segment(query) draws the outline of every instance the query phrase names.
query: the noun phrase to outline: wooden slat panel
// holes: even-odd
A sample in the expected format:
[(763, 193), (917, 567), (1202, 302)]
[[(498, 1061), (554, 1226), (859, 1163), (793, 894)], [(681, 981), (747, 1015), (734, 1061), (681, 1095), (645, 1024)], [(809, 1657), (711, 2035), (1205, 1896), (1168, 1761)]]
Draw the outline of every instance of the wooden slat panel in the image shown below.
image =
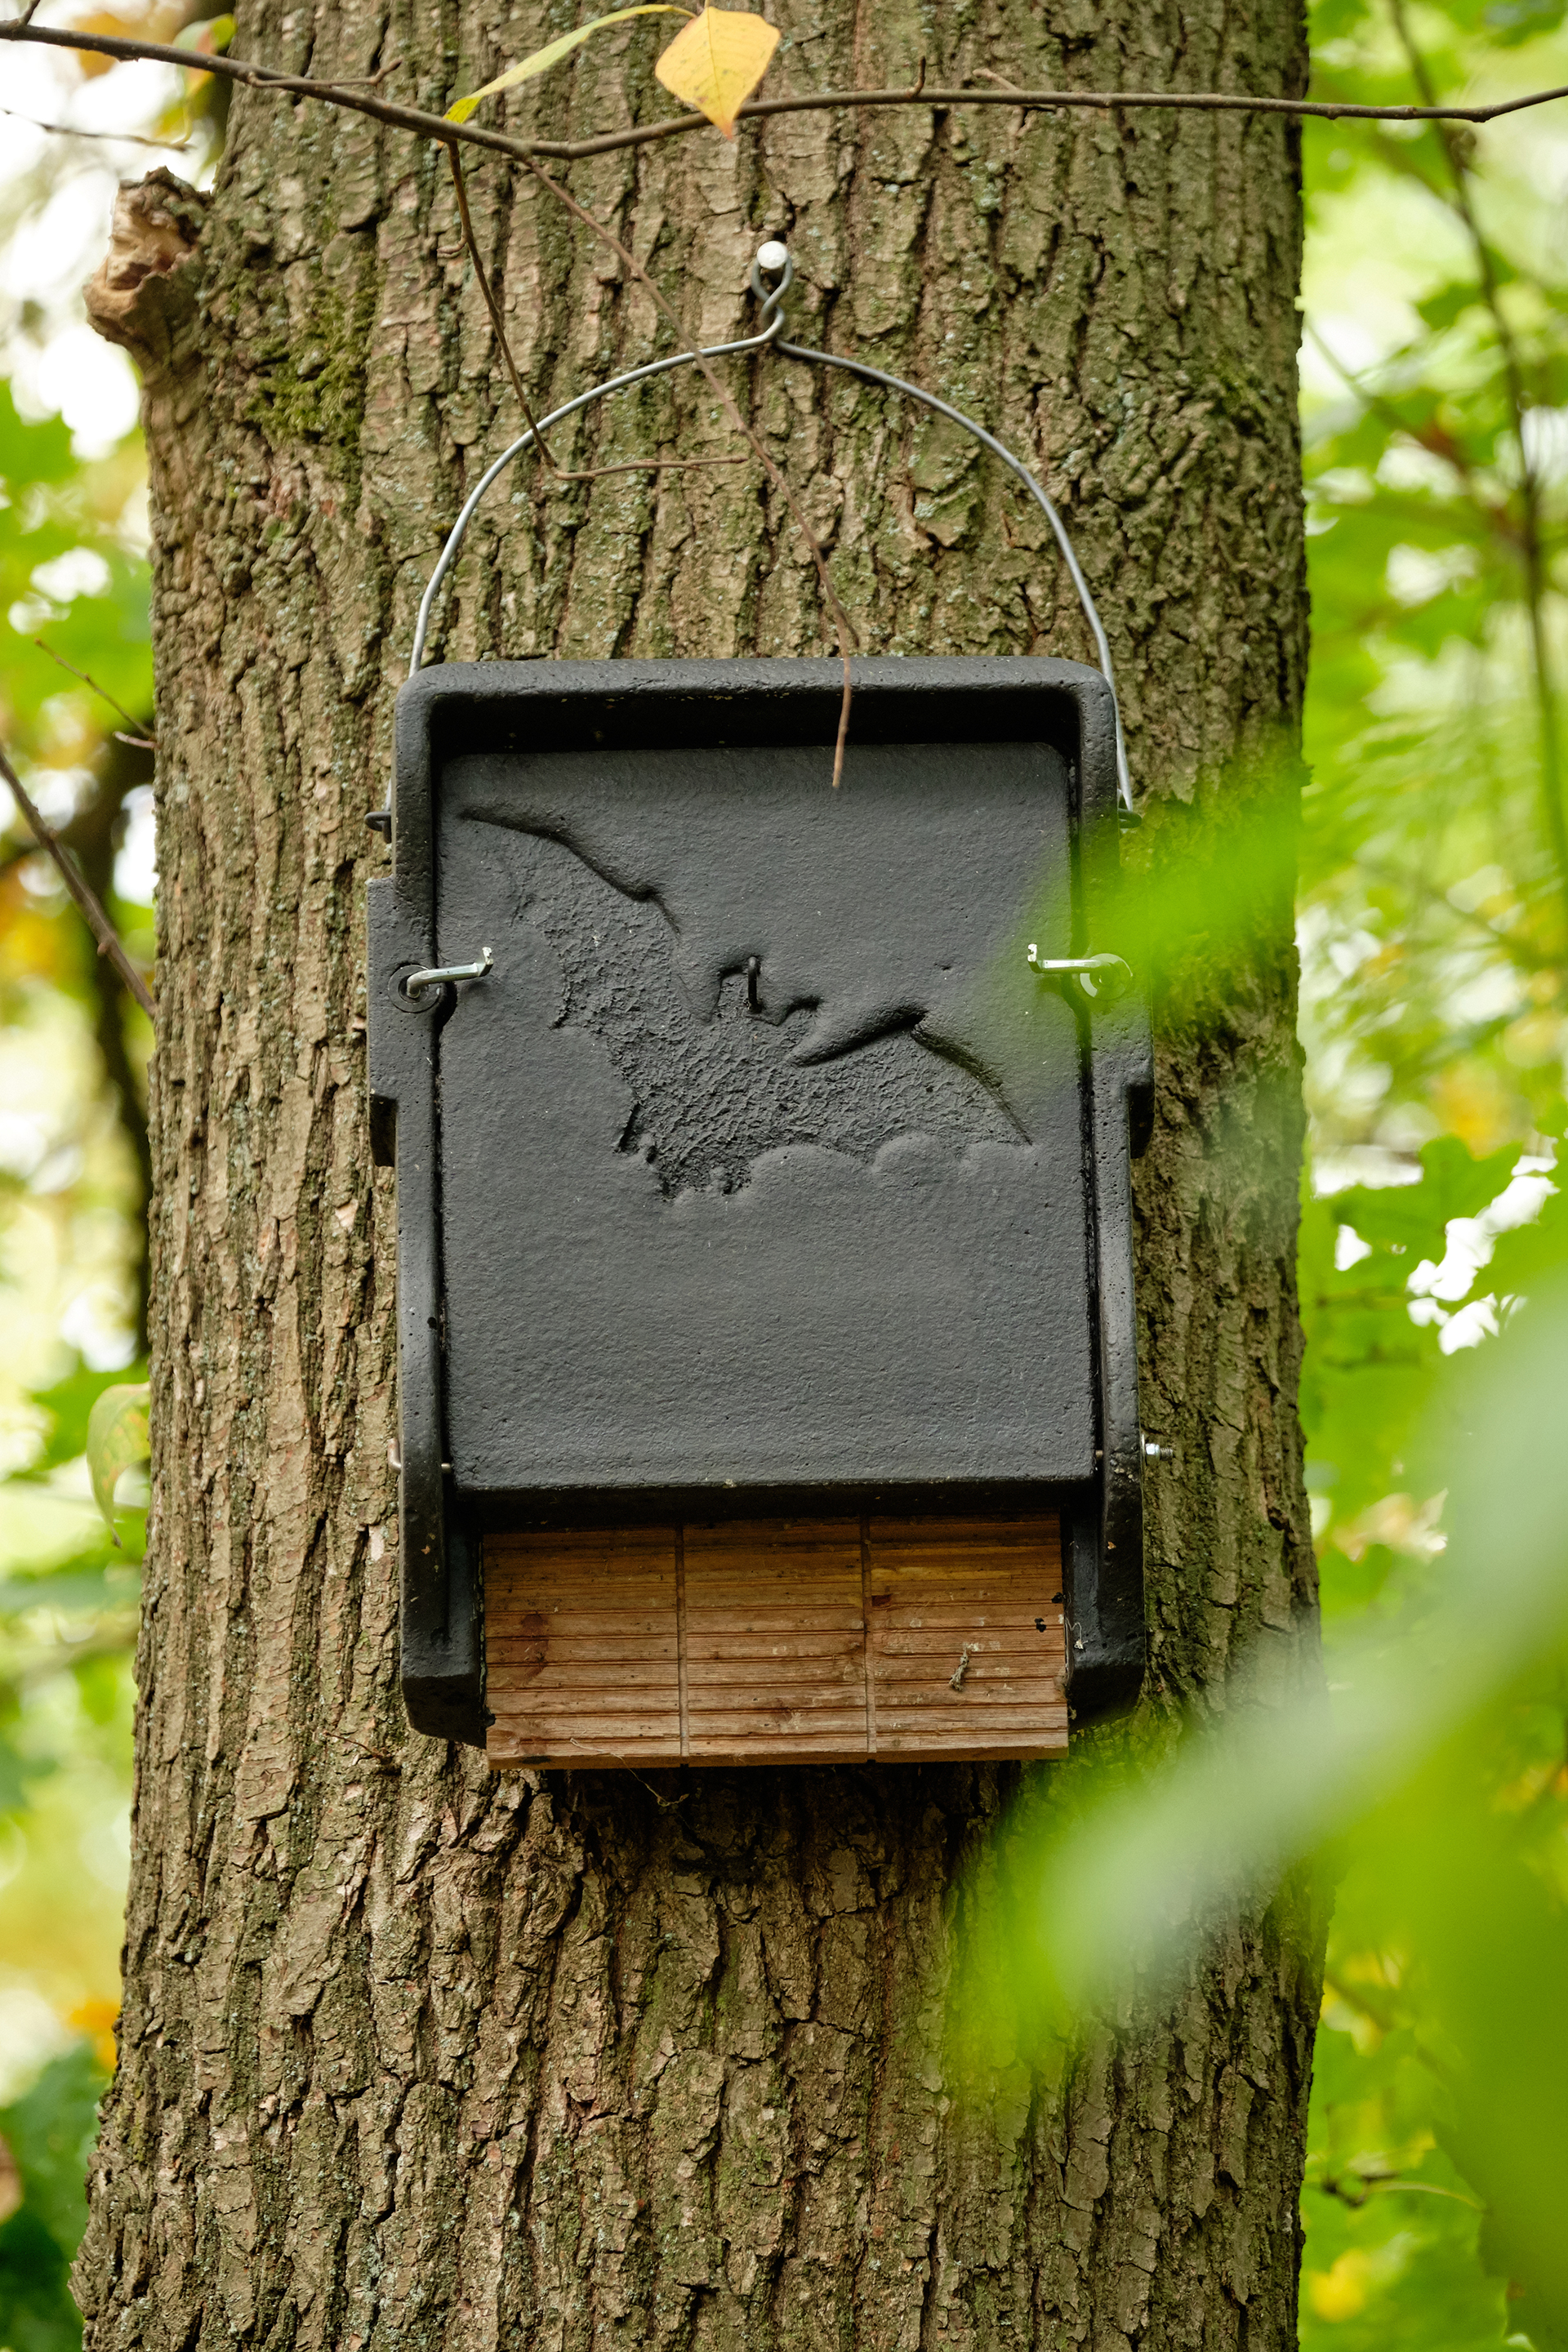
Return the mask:
[(878, 1756), (900, 1759), (1035, 1758), (1066, 1753), (1065, 1641), (1059, 1603), (1061, 1564), (1059, 1521), (1053, 1516), (1009, 1522), (871, 1519), (868, 1525), (869, 1666)]
[[(711, 1662), (716, 1668), (728, 1660), (777, 1659), (804, 1661), (840, 1657), (844, 1647), (842, 1632), (773, 1630), (695, 1633), (688, 1630), (687, 1651), (689, 1662)], [(859, 1632), (858, 1618), (855, 1631)]]
[(845, 1519), (731, 1522), (684, 1528), (688, 1752), (691, 1760), (779, 1760), (784, 1753), (817, 1760), (864, 1759), (867, 1749), (860, 1521)]
[[(573, 1766), (819, 1763), (866, 1759), (949, 1760), (1059, 1756), (1067, 1749), (1059, 1524), (1047, 1516), (1023, 1520), (782, 1520), (489, 1538), (485, 1549), (489, 1756), (498, 1768), (527, 1762)], [(957, 1689), (952, 1681), (965, 1650), (969, 1654)]]
[(493, 1764), (660, 1764), (679, 1761), (680, 1753), (676, 1530), (665, 1528), (497, 1536), (485, 1541), (487, 1697), (492, 1714), (487, 1751)]
[(771, 1707), (787, 1706), (858, 1706), (864, 1711), (863, 1646), (858, 1644), (840, 1661), (807, 1661), (805, 1669), (762, 1661), (753, 1668), (729, 1661), (717, 1677), (705, 1674), (689, 1703), (698, 1717), (710, 1706), (732, 1707), (753, 1703)]

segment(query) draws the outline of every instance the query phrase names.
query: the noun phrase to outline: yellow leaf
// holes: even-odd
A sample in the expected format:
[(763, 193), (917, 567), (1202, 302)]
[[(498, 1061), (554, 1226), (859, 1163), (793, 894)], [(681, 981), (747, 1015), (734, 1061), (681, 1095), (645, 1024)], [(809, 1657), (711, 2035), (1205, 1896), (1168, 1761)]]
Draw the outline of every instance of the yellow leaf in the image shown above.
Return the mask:
[(122, 1472), (149, 1458), (149, 1413), (151, 1392), (149, 1385), (122, 1384), (105, 1388), (92, 1407), (88, 1423), (86, 1454), (94, 1497), (110, 1530), (114, 1533), (115, 1492)]
[[(162, 37), (165, 28), (157, 25), (150, 28), (144, 19), (106, 9), (85, 14), (73, 18), (73, 28), (89, 34), (114, 38), (149, 39)], [(76, 54), (75, 61), (79, 72), (87, 79), (109, 72), (118, 61), (112, 57), (84, 51)]]
[(707, 116), (728, 137), (733, 139), (736, 111), (761, 82), (780, 38), (780, 31), (754, 14), (707, 6), (680, 33), (655, 63), (656, 79), (674, 96)]
[(664, 13), (689, 16), (691, 11), (662, 0), (654, 0), (654, 5), (642, 5), (623, 8), (600, 16), (552, 41), (475, 92), (458, 100), (447, 110), (447, 119), (461, 123), (467, 121), (484, 98), (542, 74), (572, 52), (597, 30), (638, 16)]
[(78, 2032), (90, 2040), (100, 2064), (107, 2072), (113, 2073), (117, 2055), (114, 2031), (120, 2013), (120, 2003), (99, 1997), (89, 1997), (69, 2012), (68, 2022)]

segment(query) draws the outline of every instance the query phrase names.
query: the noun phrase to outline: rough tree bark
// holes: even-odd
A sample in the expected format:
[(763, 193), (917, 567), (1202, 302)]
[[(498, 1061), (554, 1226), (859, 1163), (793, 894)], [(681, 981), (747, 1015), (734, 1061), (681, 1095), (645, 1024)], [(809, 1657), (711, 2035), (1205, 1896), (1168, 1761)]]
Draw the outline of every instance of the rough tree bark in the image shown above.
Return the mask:
[[(938, 1768), (491, 1778), (478, 1757), (409, 1736), (395, 1689), (391, 1197), (366, 1150), (361, 922), (392, 713), (420, 586), (465, 486), (516, 425), (438, 156), (358, 118), (241, 93), (211, 203), (158, 182), (127, 207), (93, 310), (142, 361), (153, 470), (161, 900), (153, 1132), (156, 1449), (122, 2042), (77, 2276), (92, 2347), (740, 2346), (1284, 2347), (1294, 2342), (1298, 2187), (1316, 1988), (1310, 1941), (1276, 1914), (1237, 1924), (1169, 2021), (1107, 2035), (1052, 2084), (1002, 2068), (978, 2106), (957, 2101), (943, 2014), (959, 1873), (1008, 1796), (1008, 1773)], [(1245, 1651), (1289, 1665), (1310, 1648), (1312, 1584), (1293, 1405), (1298, 1341), (1291, 1278), (1299, 1131), (1288, 842), (1305, 625), (1293, 382), (1300, 210), (1294, 132), (1233, 117), (939, 116), (915, 108), (689, 139), (571, 167), (571, 186), (645, 256), (694, 335), (744, 331), (746, 268), (760, 232), (787, 232), (800, 264), (796, 323), (944, 391), (1039, 457), (1107, 610), (1147, 821), (1134, 853), (1161, 895), (1225, 864), (1247, 824), (1270, 846), (1226, 924), (1198, 928), (1161, 983), (1158, 1133), (1140, 1176), (1146, 1423), (1182, 1448), (1153, 1488), (1150, 1543), (1154, 1701), (1220, 1693)], [(811, 562), (756, 469), (612, 479), (494, 503), (462, 562), (441, 644), (450, 656), (807, 654), (826, 645)], [(1038, 519), (961, 438), (855, 387), (763, 362), (736, 378), (825, 537), (865, 651), (1089, 651)], [(962, 78), (1299, 90), (1306, 69), (1298, 0), (971, 0), (953, 9), (780, 4), (780, 87)], [(476, 167), (474, 206), (532, 399), (544, 404), (668, 345), (647, 297), (518, 170)], [(237, 49), (296, 71), (364, 75), (397, 58), (391, 89), (437, 109), (575, 17), (533, 0), (240, 0)], [(512, 107), (513, 126), (570, 135), (656, 111), (658, 20), (620, 29)], [(689, 375), (556, 436), (563, 463), (729, 448), (711, 395)]]

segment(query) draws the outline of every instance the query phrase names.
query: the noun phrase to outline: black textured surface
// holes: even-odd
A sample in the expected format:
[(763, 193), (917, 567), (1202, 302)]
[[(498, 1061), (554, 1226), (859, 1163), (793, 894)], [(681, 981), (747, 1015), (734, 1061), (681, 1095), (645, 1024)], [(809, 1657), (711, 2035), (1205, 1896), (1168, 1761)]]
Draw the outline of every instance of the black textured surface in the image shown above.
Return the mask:
[(1016, 1141), (1018, 1132), (1004, 1107), (975, 1074), (920, 1045), (904, 1027), (870, 1041), (852, 1055), (814, 1061), (799, 1052), (816, 1017), (806, 1005), (784, 1013), (766, 1007), (760, 970), (753, 982), (743, 969), (724, 974), (703, 1019), (676, 967), (677, 938), (658, 902), (628, 898), (554, 840), (524, 837), (514, 864), (521, 915), (544, 935), (562, 966), (562, 1021), (598, 1036), (635, 1103), (619, 1147), (653, 1165), (667, 1195), (689, 1188), (736, 1189), (762, 1151), (793, 1143), (821, 1142), (866, 1160), (890, 1137), (912, 1126), (960, 1148), (973, 1140)]
[[(1028, 975), (1023, 951), (1136, 953), (1119, 889), (1111, 702), (1099, 674), (1054, 660), (858, 660), (847, 782), (828, 784), (840, 677), (835, 662), (499, 664), (427, 669), (399, 696), (392, 877), (370, 884), (372, 1149), (397, 1165), (403, 1685), (416, 1727), (483, 1744), (483, 1657), (474, 1541), (481, 1526), (843, 1507), (1018, 1511), (1055, 1499), (1066, 1514), (1069, 1697), (1081, 1718), (1135, 1693), (1143, 1664), (1140, 1445), (1131, 1245), (1130, 1137), (1144, 1131), (1152, 1076), (1146, 1013), (1136, 994), (1096, 1002)], [(408, 1011), (398, 984), (416, 966), (466, 961), (489, 944), (494, 972)]]
[[(853, 750), (839, 790), (816, 746), (460, 757), (445, 770), (440, 794), (438, 952), (445, 961), (494, 947), (495, 971), (464, 994), (440, 1038), (449, 1436), (458, 1486), (477, 1490), (1084, 1479), (1093, 1475), (1094, 1422), (1078, 1036), (1069, 1007), (1027, 973), (1026, 940), (1068, 950), (1068, 772), (1048, 746), (893, 744)], [(758, 1013), (743, 1012), (753, 959)]]

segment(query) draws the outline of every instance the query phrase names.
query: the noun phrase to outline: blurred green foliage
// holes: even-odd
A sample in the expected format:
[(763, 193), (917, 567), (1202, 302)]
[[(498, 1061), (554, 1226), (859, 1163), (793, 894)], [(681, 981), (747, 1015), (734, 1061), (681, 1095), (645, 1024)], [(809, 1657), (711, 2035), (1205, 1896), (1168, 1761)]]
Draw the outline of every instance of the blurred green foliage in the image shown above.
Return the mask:
[(0, 2222), (0, 2322), (12, 2352), (72, 2352), (80, 2341), (80, 2326), (68, 2293), (68, 2271), (86, 2220), (85, 2175), (96, 2131), (98, 2105), (109, 2077), (91, 2044), (85, 2040), (47, 2064), (28, 2093), (0, 2111), (0, 2137), (8, 2151), (20, 2200), (7, 2220)]
[[(4, 699), (11, 752), (42, 757), (54, 767), (97, 750), (105, 717), (114, 726), (113, 702), (146, 712), (151, 707), (150, 638), (145, 559), (122, 529), (123, 506), (139, 468), (121, 457), (86, 467), (73, 455), (71, 435), (60, 418), (26, 419), (18, 415), (10, 387), (0, 382), (0, 476), (7, 500), (0, 511), (0, 608), (5, 611)], [(89, 673), (112, 702), (89, 698), (53, 655)]]
[[(1308, 1080), (1318, 1193), (1304, 1203), (1300, 1291), (1308, 1342), (1303, 1403), (1331, 1683), (1344, 1711), (1430, 1621), (1447, 1579), (1460, 1579), (1481, 1624), (1509, 1523), (1502, 1463), (1477, 1463), (1474, 1386), (1499, 1324), (1568, 1261), (1568, 1200), (1548, 1184), (1563, 1133), (1568, 885), (1562, 852), (1563, 546), (1568, 488), (1568, 289), (1560, 194), (1568, 130), (1552, 108), (1475, 134), (1405, 126), (1308, 129), (1309, 252), (1303, 366), (1313, 640), (1300, 901)], [(1435, 1757), (1392, 1814), (1366, 1817), (1342, 1847), (1315, 2071), (1307, 2187), (1301, 2340), (1310, 2352), (1466, 2352), (1510, 2335), (1546, 2351), (1564, 2330), (1561, 2282), (1531, 2280), (1540, 2248), (1510, 2242), (1505, 2208), (1529, 2209), (1518, 2172), (1564, 2193), (1561, 2137), (1524, 2093), (1568, 2101), (1559, 2073), (1568, 2037), (1510, 1971), (1528, 1958), (1561, 1965), (1565, 1800), (1563, 1672), (1547, 1645), (1468, 1729), (1458, 1761)], [(1430, 94), (1485, 100), (1568, 81), (1563, 6), (1551, 0), (1411, 7), (1324, 0), (1312, 12), (1316, 92), (1377, 102)], [(1455, 1524), (1467, 1478), (1500, 1505), (1490, 1528)], [(1476, 2000), (1474, 1922), (1502, 1937)], [(1539, 1486), (1554, 1450), (1548, 1411), (1540, 1457), (1519, 1473)], [(1541, 1433), (1541, 1398), (1515, 1402)]]
[[(132, 1672), (144, 1525), (124, 1481), (117, 1547), (93, 1504), (85, 1455), (89, 1417), (100, 1392), (134, 1378), (141, 1349), (146, 1024), (122, 995), (0, 787), (0, 2345), (8, 2352), (73, 2352), (81, 2335), (67, 2277), (85, 2214), (82, 2185), (98, 2104), (111, 2068), (129, 1796)], [(147, 753), (118, 738), (145, 734), (153, 709), (147, 573), (140, 513), (143, 467), (134, 441), (85, 462), (59, 418), (24, 414), (9, 383), (0, 381), (0, 739), (145, 966), (153, 943), (144, 881), (124, 872), (125, 840), (152, 771)], [(28, 216), (9, 190), (8, 225)]]

